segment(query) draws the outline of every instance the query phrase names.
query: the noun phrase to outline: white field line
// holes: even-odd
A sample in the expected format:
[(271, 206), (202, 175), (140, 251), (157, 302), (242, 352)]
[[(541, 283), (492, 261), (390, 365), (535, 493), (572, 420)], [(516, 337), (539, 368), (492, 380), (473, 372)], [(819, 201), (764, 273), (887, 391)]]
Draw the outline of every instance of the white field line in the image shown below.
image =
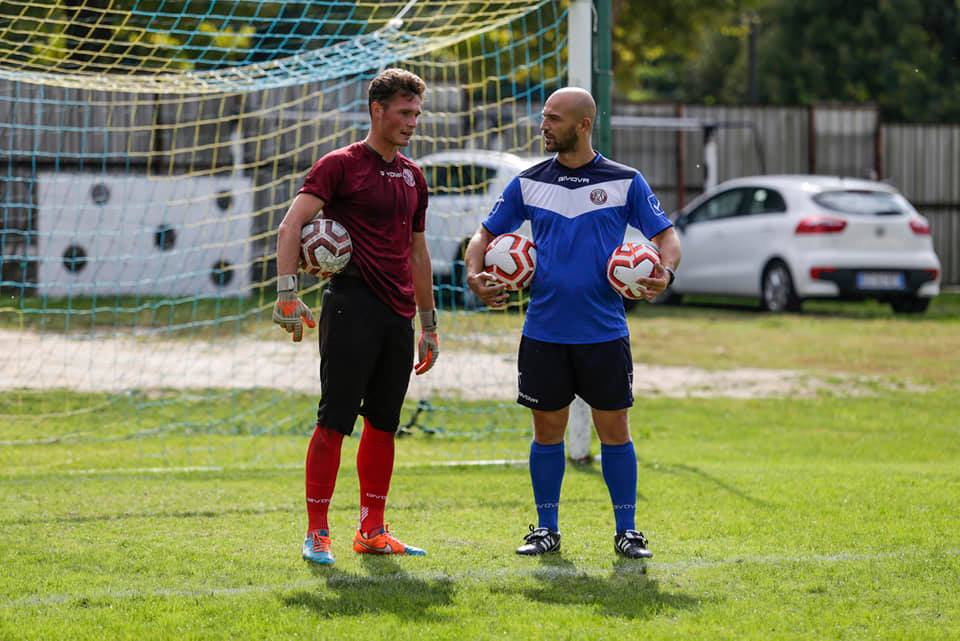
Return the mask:
[(355, 585), (410, 580), (440, 582), (486, 582), (507, 578), (535, 578), (541, 580), (550, 580), (564, 578), (608, 578), (612, 576), (639, 576), (664, 570), (676, 572), (746, 564), (767, 565), (859, 563), (892, 560), (910, 561), (921, 559), (954, 557), (960, 555), (960, 548), (937, 551), (912, 549), (883, 553), (840, 552), (820, 555), (777, 555), (743, 556), (721, 559), (682, 559), (674, 561), (638, 563), (633, 567), (612, 569), (546, 566), (526, 567), (515, 566), (506, 568), (449, 573), (438, 571), (416, 572), (405, 567), (402, 574), (374, 575), (336, 575), (325, 580), (321, 577), (278, 584), (225, 587), (163, 588), (152, 590), (99, 590), (83, 593), (60, 593), (25, 597), (0, 604), (0, 608), (41, 607), (62, 605), (74, 601), (117, 601), (133, 599), (160, 598), (238, 597), (300, 589), (316, 590), (320, 582), (328, 586)]
[[(239, 465), (235, 466), (195, 466), (100, 469), (58, 470), (51, 466), (35, 473), (13, 474), (1, 474), (0, 478), (22, 478), (38, 475), (44, 475), (54, 472), (65, 477), (78, 476), (88, 477), (109, 476), (172, 475), (198, 473), (255, 472), (288, 471), (300, 471), (304, 469), (304, 463), (293, 463), (268, 466)], [(480, 467), (499, 467), (524, 466), (528, 465), (528, 459), (490, 459), (482, 460), (447, 461), (397, 463), (394, 467), (400, 469), (415, 468)]]

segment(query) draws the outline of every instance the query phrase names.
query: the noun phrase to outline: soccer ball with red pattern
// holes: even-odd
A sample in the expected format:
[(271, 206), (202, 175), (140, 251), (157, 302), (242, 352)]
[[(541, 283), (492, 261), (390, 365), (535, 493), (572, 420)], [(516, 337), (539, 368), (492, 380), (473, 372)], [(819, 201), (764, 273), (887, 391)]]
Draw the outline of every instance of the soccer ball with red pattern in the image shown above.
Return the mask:
[(536, 247), (532, 241), (523, 235), (511, 233), (498, 236), (491, 241), (486, 249), (484, 259), (485, 270), (495, 275), (511, 291), (519, 291), (526, 287), (532, 279), (536, 266)]
[(300, 265), (303, 270), (318, 277), (322, 280), (326, 280), (342, 270), (350, 260), (352, 253), (352, 242), (346, 229), (339, 223), (333, 220), (320, 218), (313, 220), (303, 226), (301, 233), (301, 250)]
[(642, 300), (647, 289), (638, 283), (638, 279), (649, 277), (653, 272), (656, 264), (660, 263), (660, 255), (656, 248), (640, 243), (627, 242), (619, 246), (611, 255), (607, 264), (607, 278), (613, 288), (625, 298), (633, 300)]

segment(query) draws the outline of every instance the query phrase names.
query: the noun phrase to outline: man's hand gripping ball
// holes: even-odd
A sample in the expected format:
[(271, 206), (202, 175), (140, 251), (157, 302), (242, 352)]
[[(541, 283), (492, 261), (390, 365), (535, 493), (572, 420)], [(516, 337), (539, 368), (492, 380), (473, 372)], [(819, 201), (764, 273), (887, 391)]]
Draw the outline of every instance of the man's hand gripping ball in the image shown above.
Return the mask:
[(440, 351), (440, 343), (437, 328), (437, 313), (435, 308), (427, 311), (420, 311), (419, 315), (421, 327), (421, 335), (418, 344), (418, 362), (415, 366), (415, 375), (420, 375), (430, 370), (436, 362)]

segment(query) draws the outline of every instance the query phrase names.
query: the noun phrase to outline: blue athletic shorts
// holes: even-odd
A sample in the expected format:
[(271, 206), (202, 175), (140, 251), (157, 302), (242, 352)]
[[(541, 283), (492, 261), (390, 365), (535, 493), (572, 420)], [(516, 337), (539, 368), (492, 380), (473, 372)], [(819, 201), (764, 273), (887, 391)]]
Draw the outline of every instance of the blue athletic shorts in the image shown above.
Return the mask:
[(518, 403), (532, 409), (547, 411), (558, 410), (570, 405), (576, 393), (594, 409), (611, 411), (628, 408), (633, 405), (633, 365), (629, 337), (606, 342), (589, 344), (561, 344), (540, 341), (523, 336), (520, 343), (518, 361)]

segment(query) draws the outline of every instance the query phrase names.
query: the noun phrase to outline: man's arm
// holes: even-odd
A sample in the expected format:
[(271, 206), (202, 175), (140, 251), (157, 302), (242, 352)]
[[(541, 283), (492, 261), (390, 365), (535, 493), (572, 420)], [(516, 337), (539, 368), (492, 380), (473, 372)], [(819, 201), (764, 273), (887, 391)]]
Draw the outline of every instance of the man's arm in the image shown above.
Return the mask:
[(464, 254), (464, 258), (467, 274), (467, 284), (483, 303), (495, 309), (503, 308), (507, 304), (509, 296), (506, 290), (506, 285), (498, 281), (496, 276), (484, 270), (484, 254), (487, 246), (496, 237), (481, 224), (469, 242)]
[(414, 295), (421, 327), (421, 336), (418, 342), (418, 361), (415, 366), (415, 374), (420, 375), (431, 369), (436, 362), (440, 351), (437, 327), (438, 322), (433, 291), (433, 281), (431, 260), (424, 232), (413, 232), (410, 262), (414, 289)]
[(681, 248), (679, 239), (673, 227), (668, 227), (650, 240), (658, 247), (662, 261), (656, 266), (652, 275), (648, 278), (642, 278), (637, 281), (646, 288), (647, 292), (645, 296), (646, 300), (651, 301), (662, 293), (672, 281), (671, 275), (665, 268), (669, 269), (675, 272), (680, 263), (681, 257)]
[(324, 201), (317, 197), (307, 193), (301, 193), (296, 196), (281, 222), (278, 229), (277, 246), (277, 275), (296, 275), (299, 267), (300, 239), (302, 228), (305, 224), (317, 216), (322, 209)]
[(431, 260), (424, 232), (413, 232), (413, 237), (410, 262), (414, 289), (415, 302), (419, 310), (431, 310), (435, 308), (433, 289), (433, 281)]
[(324, 203), (322, 199), (307, 193), (301, 193), (296, 196), (278, 228), (277, 245), (277, 300), (274, 307), (273, 320), (292, 336), (293, 342), (300, 342), (302, 338), (304, 320), (311, 329), (315, 324), (312, 311), (299, 299), (297, 277), (301, 243), (300, 238), (302, 227), (321, 211)]

